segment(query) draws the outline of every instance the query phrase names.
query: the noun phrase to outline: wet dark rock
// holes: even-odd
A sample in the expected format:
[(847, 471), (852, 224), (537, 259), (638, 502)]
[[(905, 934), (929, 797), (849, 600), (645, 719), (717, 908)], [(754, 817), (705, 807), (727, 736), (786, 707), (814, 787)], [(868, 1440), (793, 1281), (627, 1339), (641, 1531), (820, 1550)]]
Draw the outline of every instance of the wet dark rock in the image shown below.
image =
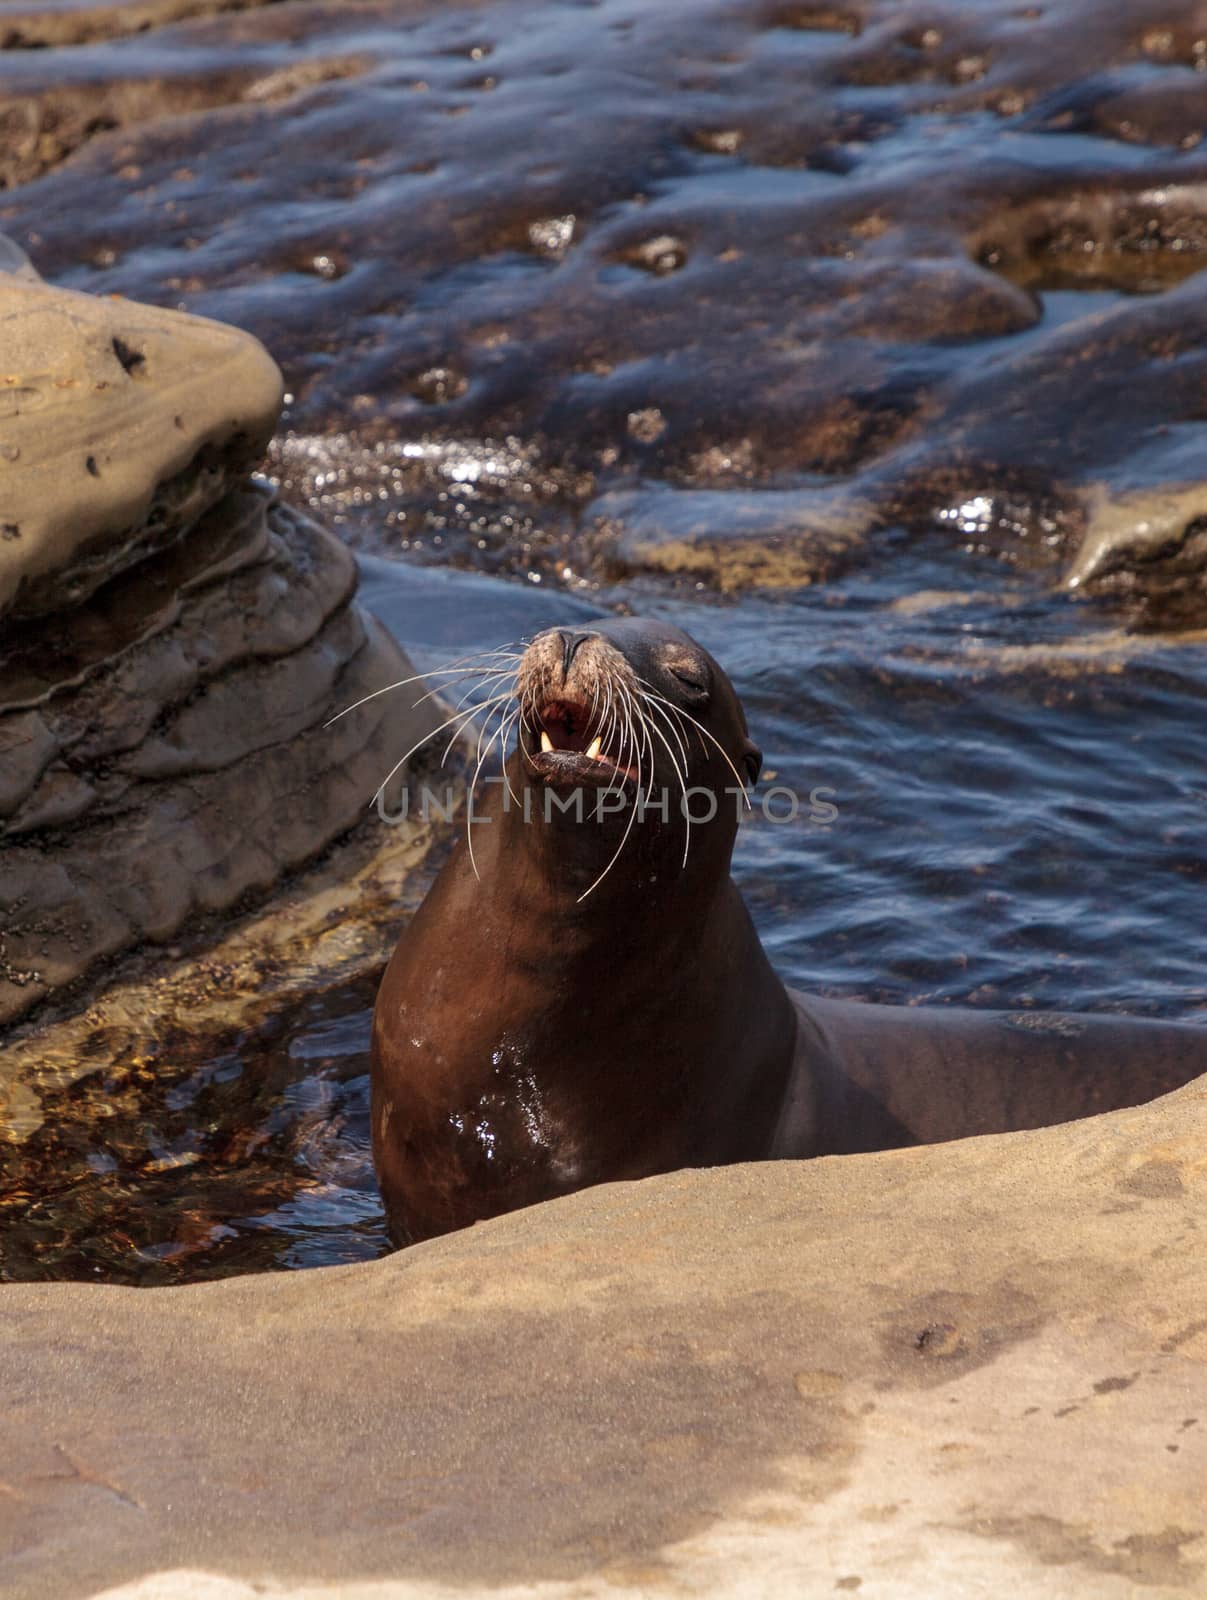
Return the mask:
[[(286, 490), (338, 514), (345, 538), (500, 571), (599, 577), (618, 570), (682, 571), (680, 492), (716, 494), (691, 581), (726, 585), (823, 575), (818, 528), (844, 527), (841, 560), (871, 559), (891, 528), (938, 534), (1041, 575), (1152, 604), (1154, 618), (1198, 615), (1206, 603), (1196, 558), (1205, 295), (1204, 154), (1198, 149), (1207, 31), (1192, 0), (1111, 7), (1082, 0), (1003, 10), (868, 0), (840, 7), (701, 0), (689, 8), (376, 0), (350, 7), (320, 1), (185, 21), (152, 32), (146, 52), (0, 60), (4, 93), (77, 97), (138, 83), (147, 116), (100, 133), (38, 181), (12, 191), (0, 215), (64, 281), (210, 311), (254, 329), (282, 359), (292, 396), (281, 466)], [(263, 90), (187, 119), (153, 116), (223, 74), (284, 71), (287, 55), (299, 70), (338, 60), (363, 64), (355, 86), (333, 79), (275, 105)], [(454, 450), (481, 467), (435, 495), (380, 485), (382, 454)], [(640, 495), (647, 538), (619, 528), (607, 566), (598, 565), (596, 499)], [(286, 470), (317, 441), (337, 460), (338, 486)], [(497, 482), (485, 463), (510, 439), (534, 472)], [(728, 490), (772, 495), (754, 517)], [(1166, 523), (1171, 494), (1188, 515), (1179, 527)], [(712, 468), (739, 459), (736, 478)]]
[(0, 924), (0, 1023), (12, 1021), (46, 995), (73, 983), (103, 960), (144, 941), (166, 941), (191, 919), (236, 908), (353, 826), (396, 755), (397, 716), (376, 702), (326, 728), (335, 712), (407, 672), (394, 642), (354, 606), (355, 570), (346, 548), (302, 514), (257, 491), (221, 501), (189, 539), (188, 554), (175, 550), (112, 581), (87, 607), (43, 625), (8, 632), (0, 664)]
[(83, 79), (66, 87), (52, 83), (0, 94), (0, 190), (31, 181), (60, 164), (95, 137), (162, 117), (188, 115), (248, 102), (273, 104), (325, 82), (355, 75), (364, 65), (358, 60), (324, 59), (299, 63), (269, 59), (259, 66), (233, 66), (208, 73), (194, 69), (186, 76), (163, 75), (154, 79)]

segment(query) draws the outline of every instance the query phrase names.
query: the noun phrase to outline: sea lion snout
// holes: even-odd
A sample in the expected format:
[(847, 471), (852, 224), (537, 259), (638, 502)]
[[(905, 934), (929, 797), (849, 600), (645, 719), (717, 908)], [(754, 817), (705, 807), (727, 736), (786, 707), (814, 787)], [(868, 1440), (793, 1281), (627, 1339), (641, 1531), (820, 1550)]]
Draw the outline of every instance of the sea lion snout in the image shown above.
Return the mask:
[(632, 779), (636, 776), (629, 710), (638, 686), (626, 657), (598, 632), (553, 628), (535, 638), (522, 657), (516, 681), (525, 750), (531, 752), (529, 763), (538, 775), (554, 781), (573, 779)]
[(624, 654), (598, 631), (551, 629), (538, 635), (530, 644), (522, 657), (517, 678), (517, 691), (522, 700), (529, 694), (538, 710), (541, 698), (556, 698), (590, 701), (604, 692), (610, 683), (614, 688), (622, 684), (630, 690), (636, 687), (633, 671)]
[(563, 678), (568, 678), (575, 654), (580, 647), (595, 635), (569, 630), (559, 630), (562, 642), (563, 656)]

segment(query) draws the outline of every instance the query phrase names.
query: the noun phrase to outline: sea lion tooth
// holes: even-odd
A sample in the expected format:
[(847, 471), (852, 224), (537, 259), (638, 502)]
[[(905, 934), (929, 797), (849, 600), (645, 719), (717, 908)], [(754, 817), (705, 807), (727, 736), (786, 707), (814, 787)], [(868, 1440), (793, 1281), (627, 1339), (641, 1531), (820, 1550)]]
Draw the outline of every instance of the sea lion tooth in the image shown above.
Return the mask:
[(588, 748), (586, 752), (587, 758), (593, 760), (599, 760), (601, 756), (602, 740), (602, 736), (597, 735)]
[(547, 732), (542, 729), (541, 736), (541, 746), (542, 752), (552, 752), (554, 747), (550, 738)]

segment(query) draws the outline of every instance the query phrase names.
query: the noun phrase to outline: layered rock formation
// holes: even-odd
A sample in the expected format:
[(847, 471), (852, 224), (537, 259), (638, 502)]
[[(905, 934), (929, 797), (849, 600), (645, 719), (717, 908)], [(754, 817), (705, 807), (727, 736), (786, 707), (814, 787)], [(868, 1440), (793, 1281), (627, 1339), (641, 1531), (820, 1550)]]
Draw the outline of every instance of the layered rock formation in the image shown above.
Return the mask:
[(1196, 1243), (1207, 1223), (1207, 1092), (1201, 1082), (1151, 1106), (1039, 1132), (882, 1154), (691, 1173), (588, 1191), (365, 1266), (245, 1278), (196, 1288), (142, 1291), (85, 1285), (1, 1286), (0, 1583), (11, 1600), (74, 1600), (118, 1584), (124, 1600), (250, 1600), (254, 1594), (389, 1600), (481, 1595), (557, 1600), (656, 1595), (863, 1597), (874, 1600), (1008, 1594), (1022, 1600), (1172, 1600), (1202, 1594), (1207, 1573), (1204, 1258)]
[(8, 274), (0, 284), (0, 1025), (113, 955), (147, 940), (168, 940), (190, 917), (229, 909), (316, 853), (355, 822), (398, 753), (385, 704), (377, 700), (325, 729), (334, 713), (408, 671), (395, 644), (351, 603), (357, 574), (346, 548), (314, 523), (245, 481), (277, 423), (280, 375), (261, 345), (234, 329), (121, 301), (93, 300)]

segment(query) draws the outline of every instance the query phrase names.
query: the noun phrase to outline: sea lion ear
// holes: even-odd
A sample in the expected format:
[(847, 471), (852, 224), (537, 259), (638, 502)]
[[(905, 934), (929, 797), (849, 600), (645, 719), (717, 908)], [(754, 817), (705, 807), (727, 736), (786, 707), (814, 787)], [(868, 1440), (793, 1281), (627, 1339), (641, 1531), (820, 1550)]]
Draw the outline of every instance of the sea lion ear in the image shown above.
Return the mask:
[(750, 740), (746, 739), (743, 746), (742, 763), (749, 782), (752, 786), (757, 783), (762, 769), (763, 759), (761, 750)]

